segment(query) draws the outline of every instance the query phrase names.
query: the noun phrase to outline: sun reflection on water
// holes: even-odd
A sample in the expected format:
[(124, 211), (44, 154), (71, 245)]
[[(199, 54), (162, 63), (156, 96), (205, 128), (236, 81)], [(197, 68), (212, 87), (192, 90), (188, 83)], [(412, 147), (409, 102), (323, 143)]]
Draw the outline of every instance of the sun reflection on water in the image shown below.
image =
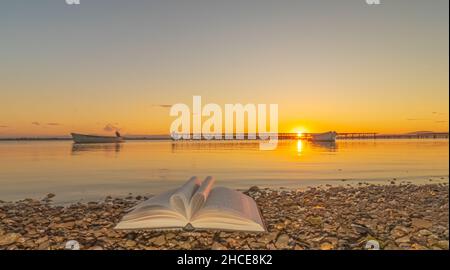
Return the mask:
[(303, 150), (303, 141), (301, 140), (297, 140), (297, 154), (300, 155), (301, 155), (301, 154)]

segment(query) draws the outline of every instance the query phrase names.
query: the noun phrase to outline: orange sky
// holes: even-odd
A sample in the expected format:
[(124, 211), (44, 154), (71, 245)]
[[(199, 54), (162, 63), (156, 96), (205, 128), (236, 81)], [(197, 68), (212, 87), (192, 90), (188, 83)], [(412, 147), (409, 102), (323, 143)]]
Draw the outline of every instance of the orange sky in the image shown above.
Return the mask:
[(168, 134), (171, 121), (168, 105), (183, 102), (192, 106), (192, 96), (201, 95), (204, 103), (279, 104), (279, 130), (283, 132), (298, 131), (319, 132), (324, 131), (398, 133), (422, 130), (448, 131), (449, 92), (448, 75), (448, 1), (409, 1), (407, 7), (394, 1), (373, 8), (363, 4), (308, 1), (273, 3), (260, 3), (256, 7), (250, 3), (190, 4), (128, 2), (107, 6), (96, 3), (84, 3), (75, 8), (55, 4), (51, 1), (24, 5), (0, 3), (0, 32), (2, 39), (0, 50), (0, 137), (66, 135), (73, 131), (99, 134), (112, 133), (107, 127), (118, 127), (125, 134)]

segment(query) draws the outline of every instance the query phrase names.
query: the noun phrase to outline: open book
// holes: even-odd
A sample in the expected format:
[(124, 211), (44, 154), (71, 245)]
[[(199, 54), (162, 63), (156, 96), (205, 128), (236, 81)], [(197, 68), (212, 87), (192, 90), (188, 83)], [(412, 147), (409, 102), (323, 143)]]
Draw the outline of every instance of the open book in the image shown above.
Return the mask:
[(189, 181), (179, 188), (164, 193), (153, 197), (133, 207), (129, 213), (125, 215), (115, 228), (118, 229), (180, 229), (184, 228), (203, 229), (212, 229), (246, 231), (254, 231), (261, 232), (265, 231), (265, 227), (255, 201), (251, 198), (240, 192), (224, 187), (220, 187), (212, 188), (214, 182), (214, 178), (208, 177), (202, 182), (196, 177), (192, 177)]

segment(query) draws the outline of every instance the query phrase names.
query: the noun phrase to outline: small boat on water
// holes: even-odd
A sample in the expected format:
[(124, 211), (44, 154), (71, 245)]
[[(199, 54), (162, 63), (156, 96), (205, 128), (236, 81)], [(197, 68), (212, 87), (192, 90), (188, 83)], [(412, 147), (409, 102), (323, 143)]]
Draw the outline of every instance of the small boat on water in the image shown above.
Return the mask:
[(309, 139), (313, 141), (331, 142), (334, 142), (336, 139), (337, 133), (334, 131), (329, 131), (331, 132), (319, 133), (311, 133)]
[(116, 136), (104, 136), (90, 135), (74, 133), (70, 133), (75, 143), (119, 143), (124, 141), (124, 139), (120, 134), (119, 132), (116, 132)]

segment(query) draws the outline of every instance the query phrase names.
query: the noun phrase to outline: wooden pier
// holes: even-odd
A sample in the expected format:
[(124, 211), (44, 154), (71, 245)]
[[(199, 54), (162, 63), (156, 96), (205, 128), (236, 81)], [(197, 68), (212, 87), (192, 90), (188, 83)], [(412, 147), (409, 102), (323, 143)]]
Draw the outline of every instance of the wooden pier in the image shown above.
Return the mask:
[(343, 133), (337, 133), (337, 139), (376, 139), (378, 133), (374, 132), (364, 132), (360, 133), (356, 132), (345, 132)]
[(418, 133), (396, 134), (390, 134), (368, 133), (337, 133), (337, 139), (449, 139), (449, 132), (427, 132), (425, 133)]
[[(369, 139), (449, 139), (449, 132), (426, 132), (398, 134), (383, 134), (375, 132), (338, 132), (336, 138), (336, 139), (341, 140), (346, 140)], [(300, 135), (296, 133), (278, 133), (278, 139), (281, 140), (307, 139), (312, 138), (313, 133), (303, 133)], [(248, 138), (248, 134), (243, 134), (243, 140), (252, 140)], [(190, 134), (190, 140), (197, 140), (193, 138), (193, 134)], [(224, 133), (221, 140), (227, 140)], [(235, 134), (232, 140), (236, 140)], [(202, 136), (200, 140), (203, 140)]]
[[(375, 132), (346, 132), (342, 133), (337, 133), (337, 135), (336, 139), (372, 139), (377, 138), (377, 133)], [(302, 133), (299, 137), (299, 134), (295, 133), (279, 133), (278, 136), (279, 139), (305, 139), (312, 138), (313, 133)]]

